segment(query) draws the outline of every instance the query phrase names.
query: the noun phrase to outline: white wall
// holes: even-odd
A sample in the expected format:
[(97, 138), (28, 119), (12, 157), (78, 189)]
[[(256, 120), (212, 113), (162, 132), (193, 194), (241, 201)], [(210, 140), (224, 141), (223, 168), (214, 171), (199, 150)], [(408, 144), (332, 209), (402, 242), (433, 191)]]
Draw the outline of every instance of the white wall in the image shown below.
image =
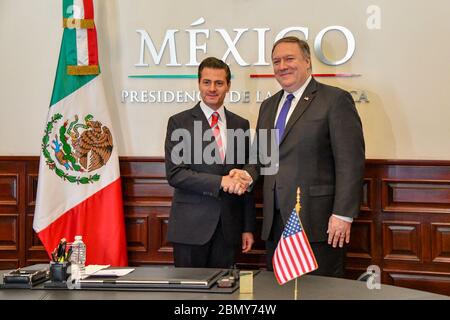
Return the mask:
[[(341, 1), (325, 0), (310, 1), (288, 0), (171, 1), (123, 0), (95, 0), (97, 30), (99, 39), (100, 61), (120, 152), (124, 156), (162, 156), (167, 119), (171, 115), (191, 107), (193, 103), (183, 104), (121, 103), (121, 90), (193, 90), (197, 88), (196, 80), (169, 80), (129, 79), (130, 74), (196, 74), (197, 68), (184, 66), (189, 59), (188, 29), (191, 23), (203, 16), (205, 23), (195, 28), (210, 29), (207, 54), (198, 53), (198, 60), (211, 55), (221, 57), (227, 48), (215, 29), (223, 28), (234, 38), (234, 28), (270, 28), (266, 35), (266, 60), (270, 61), (270, 51), (275, 35), (285, 27), (300, 26), (309, 28), (309, 42), (312, 47), (316, 34), (326, 26), (343, 25), (352, 32), (356, 41), (356, 50), (350, 61), (338, 67), (329, 67), (313, 56), (313, 72), (318, 73), (359, 73), (361, 77), (349, 78), (322, 78), (317, 80), (351, 90), (365, 90), (371, 103), (356, 104), (365, 128), (366, 158), (405, 159), (450, 159), (450, 52), (448, 15), (450, 2), (442, 0), (414, 2), (403, 0), (345, 0)], [(48, 0), (0, 0), (0, 155), (38, 155), (49, 104), (62, 34), (61, 21), (62, 1)], [(178, 59), (182, 67), (166, 67), (169, 59), (165, 52), (160, 66), (155, 66), (147, 52), (146, 59), (150, 68), (134, 67), (139, 59), (140, 38), (135, 29), (145, 29), (159, 48), (167, 29), (178, 29), (177, 38)], [(271, 67), (251, 66), (241, 68), (233, 57), (227, 57), (233, 74), (232, 89), (240, 91), (275, 91), (279, 88), (274, 79), (251, 79), (247, 76), (252, 73), (271, 73)], [(338, 59), (345, 53), (346, 44), (341, 35), (335, 32), (327, 35), (324, 41), (324, 50), (327, 57)], [(247, 32), (237, 46), (243, 58), (252, 64), (257, 60), (256, 32)], [(253, 99), (251, 103), (228, 104), (231, 110), (251, 120), (251, 125), (255, 126), (259, 105)], [(381, 11), (381, 29), (368, 30), (366, 23), (369, 16), (366, 12), (369, 5), (377, 5)], [(198, 44), (205, 42), (204, 36), (199, 36)]]

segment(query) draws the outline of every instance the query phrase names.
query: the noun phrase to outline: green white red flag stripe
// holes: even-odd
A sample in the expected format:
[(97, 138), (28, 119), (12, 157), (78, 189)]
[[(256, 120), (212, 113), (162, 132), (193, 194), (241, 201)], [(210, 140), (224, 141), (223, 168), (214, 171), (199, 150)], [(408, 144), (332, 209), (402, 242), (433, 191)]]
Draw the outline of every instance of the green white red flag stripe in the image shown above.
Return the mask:
[[(98, 60), (97, 39), (95, 26), (89, 22), (93, 21), (94, 12), (92, 0), (63, 0), (63, 17), (65, 21), (65, 28), (69, 29), (68, 36), (75, 38), (75, 46), (68, 53), (67, 51), (68, 57), (70, 74), (77, 75), (94, 74), (98, 73), (97, 69), (93, 68), (98, 66)], [(90, 65), (91, 68), (82, 68)], [(91, 27), (82, 27), (87, 25)]]
[[(101, 77), (101, 74), (79, 75), (68, 74), (68, 66), (77, 65), (78, 57), (85, 48), (79, 45), (77, 32), (82, 28), (65, 28), (64, 30), (56, 76), (42, 144), (36, 205), (33, 226), (49, 255), (63, 237), (72, 243), (75, 235), (82, 235), (87, 248), (87, 264), (109, 264), (115, 266), (124, 266), (128, 264), (127, 258), (125, 228), (117, 147), (115, 141)], [(63, 17), (69, 19), (93, 19), (93, 0), (63, 0)], [(96, 53), (93, 59), (88, 53), (89, 63), (96, 60), (97, 53), (95, 27), (87, 30), (88, 50)]]

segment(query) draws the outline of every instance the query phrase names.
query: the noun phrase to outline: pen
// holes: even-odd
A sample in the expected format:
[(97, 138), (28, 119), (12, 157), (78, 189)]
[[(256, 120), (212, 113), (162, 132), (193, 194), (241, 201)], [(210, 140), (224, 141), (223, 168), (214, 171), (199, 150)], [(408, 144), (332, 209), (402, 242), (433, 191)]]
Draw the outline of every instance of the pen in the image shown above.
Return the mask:
[(66, 257), (66, 261), (69, 261), (70, 257), (72, 253), (72, 247), (70, 247), (67, 253)]
[(64, 260), (66, 248), (66, 239), (64, 238), (62, 238), (59, 244), (58, 248), (58, 252), (57, 257), (58, 255), (58, 261), (61, 262)]
[(55, 262), (57, 262), (57, 248), (55, 248), (53, 252), (51, 254), (52, 260)]

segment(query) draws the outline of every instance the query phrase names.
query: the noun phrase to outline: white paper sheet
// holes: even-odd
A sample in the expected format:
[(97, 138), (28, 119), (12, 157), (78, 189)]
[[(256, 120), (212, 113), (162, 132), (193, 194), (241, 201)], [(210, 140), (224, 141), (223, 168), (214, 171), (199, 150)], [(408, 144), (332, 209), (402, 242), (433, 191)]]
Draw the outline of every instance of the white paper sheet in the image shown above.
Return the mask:
[(134, 268), (125, 268), (121, 269), (105, 269), (99, 270), (93, 274), (91, 275), (96, 276), (115, 276), (120, 277), (118, 276), (123, 276), (135, 270)]
[(85, 274), (87, 275), (91, 275), (99, 271), (100, 270), (110, 267), (110, 265), (89, 265), (85, 267)]

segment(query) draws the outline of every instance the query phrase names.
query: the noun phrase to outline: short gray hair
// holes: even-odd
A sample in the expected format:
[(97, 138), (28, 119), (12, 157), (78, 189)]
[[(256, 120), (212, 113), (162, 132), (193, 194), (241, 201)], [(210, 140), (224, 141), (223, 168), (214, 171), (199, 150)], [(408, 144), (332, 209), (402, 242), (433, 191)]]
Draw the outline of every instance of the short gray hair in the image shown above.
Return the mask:
[(298, 45), (304, 57), (310, 60), (310, 66), (312, 70), (312, 64), (311, 59), (310, 48), (307, 42), (298, 38), (294, 36), (288, 36), (280, 39), (275, 42), (272, 48), (272, 56), (275, 49), (278, 44), (283, 43), (294, 43)]

